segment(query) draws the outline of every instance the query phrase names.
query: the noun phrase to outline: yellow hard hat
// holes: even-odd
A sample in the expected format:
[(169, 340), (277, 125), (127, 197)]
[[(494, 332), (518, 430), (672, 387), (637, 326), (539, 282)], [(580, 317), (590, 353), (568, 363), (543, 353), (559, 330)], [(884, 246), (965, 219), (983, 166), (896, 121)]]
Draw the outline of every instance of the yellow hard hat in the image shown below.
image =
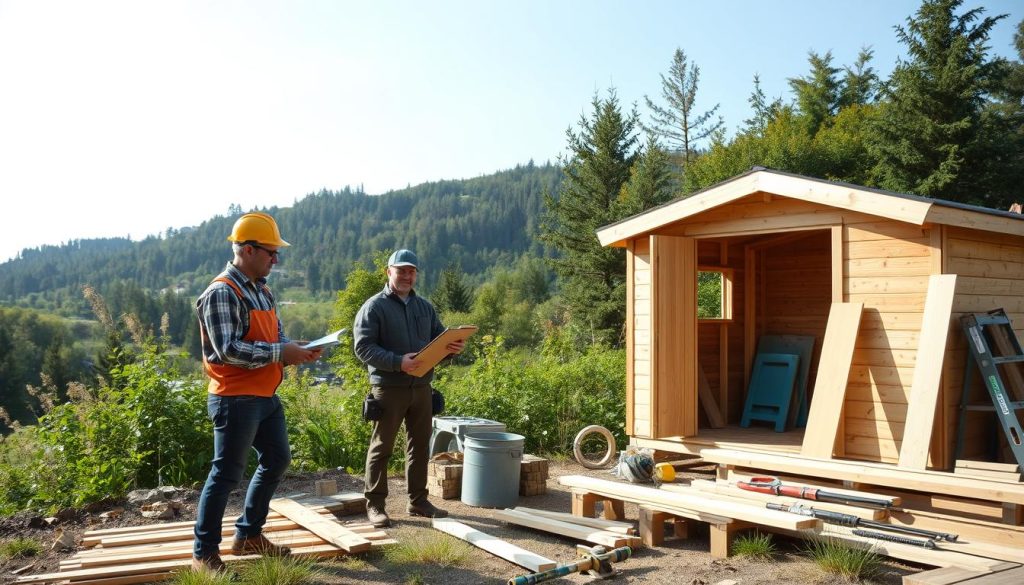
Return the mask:
[(276, 222), (270, 215), (260, 212), (253, 212), (242, 215), (235, 223), (227, 240), (235, 243), (254, 242), (261, 244), (283, 247), (291, 245), (282, 239)]

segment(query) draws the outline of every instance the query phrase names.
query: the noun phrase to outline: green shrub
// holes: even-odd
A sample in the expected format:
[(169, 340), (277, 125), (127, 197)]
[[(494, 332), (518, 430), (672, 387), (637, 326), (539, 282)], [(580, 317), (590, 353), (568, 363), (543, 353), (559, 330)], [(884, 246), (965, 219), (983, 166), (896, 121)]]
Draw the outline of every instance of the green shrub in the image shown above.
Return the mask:
[(35, 556), (43, 551), (43, 545), (38, 541), (30, 538), (20, 537), (19, 537), (0, 543), (0, 561), (5, 561), (13, 559), (31, 557)]
[(0, 493), (4, 496), (0, 512), (9, 514), (22, 509), (52, 510), (125, 495), (130, 489), (166, 484), (188, 485), (204, 479), (212, 453), (212, 428), (206, 416), (206, 392), (198, 378), (182, 375), (174, 361), (158, 344), (147, 344), (133, 362), (111, 369), (111, 383), (92, 390), (79, 386), (71, 389), (68, 402), (51, 407), (54, 389), (45, 389), (40, 394), (50, 410), (39, 418), (37, 426), (20, 429), (0, 443)]
[(545, 453), (570, 453), (575, 434), (586, 425), (598, 424), (610, 429), (620, 444), (624, 444), (625, 352), (593, 346), (582, 353), (576, 352), (555, 341), (547, 343), (540, 355), (522, 350), (510, 352), (503, 349), (502, 339), (484, 336), (473, 345), (476, 361), (462, 372), (446, 372), (436, 384), (445, 395), (448, 415), (480, 417), (505, 423), (508, 431), (524, 435), (526, 451)]
[(809, 541), (806, 551), (815, 563), (825, 572), (848, 579), (861, 579), (870, 578), (878, 574), (881, 570), (883, 561), (880, 555), (874, 552), (870, 548), (850, 545), (836, 539), (826, 538), (819, 538)]
[(764, 534), (756, 532), (741, 535), (736, 538), (733, 543), (731, 549), (733, 554), (737, 556), (745, 556), (754, 559), (758, 559), (767, 560), (772, 558), (776, 552), (776, 547), (770, 534)]
[(278, 391), (285, 406), (294, 469), (319, 469), (341, 467), (353, 473), (363, 469), (370, 433), (370, 425), (362, 420), (361, 411), (364, 394), (360, 390), (325, 384), (317, 384), (308, 373), (290, 373)]

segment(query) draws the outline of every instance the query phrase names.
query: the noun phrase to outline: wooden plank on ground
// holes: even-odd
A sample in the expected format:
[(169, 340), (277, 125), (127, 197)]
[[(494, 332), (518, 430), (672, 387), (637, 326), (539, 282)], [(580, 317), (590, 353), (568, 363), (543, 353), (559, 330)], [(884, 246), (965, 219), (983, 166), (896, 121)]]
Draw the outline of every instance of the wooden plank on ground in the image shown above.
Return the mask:
[(641, 541), (638, 537), (632, 537), (588, 527), (577, 524), (550, 519), (506, 509), (507, 510), (496, 510), (492, 516), (496, 519), (518, 525), (565, 536), (609, 547), (632, 546)]
[[(710, 498), (696, 490), (689, 493), (670, 492), (654, 488), (576, 475), (568, 475), (557, 478), (560, 484), (599, 494), (645, 505), (651, 509), (670, 512), (674, 509), (688, 509), (720, 517), (746, 521), (757, 524), (799, 530), (813, 528), (821, 525), (818, 519), (765, 509), (763, 506), (726, 503)], [(717, 525), (723, 523), (706, 520)]]
[(578, 524), (601, 530), (629, 535), (635, 535), (636, 531), (632, 523), (605, 519), (601, 518), (591, 518), (574, 515), (570, 513), (563, 513), (525, 507), (520, 506), (516, 506), (513, 510), (557, 520)]
[(371, 544), (369, 540), (343, 527), (336, 522), (326, 519), (316, 512), (293, 500), (285, 498), (279, 498), (270, 501), (270, 508), (281, 514), (322, 538), (329, 543), (334, 544), (348, 552), (358, 552), (369, 550)]
[[(16, 579), (13, 583), (22, 584), (28, 584), (70, 581), (74, 583), (81, 581), (92, 579), (168, 572), (191, 566), (191, 559), (178, 559), (172, 560), (124, 565), (113, 567), (102, 567), (23, 576)], [(341, 554), (345, 552), (334, 545), (320, 545), (292, 550), (292, 556), (301, 557), (315, 557)], [(244, 555), (240, 556), (226, 555), (221, 558), (227, 563), (244, 560), (258, 559), (260, 555)]]
[(899, 456), (899, 467), (924, 470), (928, 463), (928, 455), (933, 433), (944, 356), (946, 349), (952, 306), (957, 278), (955, 274), (935, 274), (930, 276), (909, 400), (906, 421)]
[(556, 562), (519, 547), (449, 518), (434, 518), (431, 523), (434, 528), (463, 540), (494, 555), (534, 572), (541, 572), (557, 567)]
[(832, 303), (822, 346), (808, 419), (801, 451), (804, 456), (828, 459), (832, 457), (839, 428), (846, 388), (860, 321), (863, 303)]

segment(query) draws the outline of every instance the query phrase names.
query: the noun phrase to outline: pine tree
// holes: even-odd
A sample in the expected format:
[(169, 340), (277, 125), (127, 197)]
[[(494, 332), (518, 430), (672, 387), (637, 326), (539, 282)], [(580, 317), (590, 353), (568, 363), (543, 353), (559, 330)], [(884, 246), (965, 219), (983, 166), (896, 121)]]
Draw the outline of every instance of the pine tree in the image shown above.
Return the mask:
[(832, 65), (832, 57), (831, 52), (826, 52), (823, 56), (811, 51), (808, 58), (811, 68), (810, 74), (804, 77), (791, 78), (787, 81), (795, 94), (797, 107), (804, 120), (808, 133), (812, 136), (828, 121), (838, 112), (840, 85), (836, 77), (840, 70)]
[(442, 271), (438, 285), (430, 299), (439, 313), (456, 312), (464, 313), (469, 311), (472, 306), (472, 295), (469, 289), (463, 282), (463, 274), (460, 266), (456, 263), (451, 263)]
[(69, 371), (67, 362), (68, 357), (64, 347), (64, 341), (63, 336), (57, 335), (46, 349), (43, 359), (41, 373), (49, 379), (51, 385), (57, 389), (58, 395), (61, 401), (67, 400), (67, 384), (72, 381), (72, 377)]
[(753, 80), (754, 88), (748, 100), (752, 110), (751, 118), (744, 120), (743, 133), (758, 137), (763, 136), (768, 125), (777, 115), (783, 106), (781, 98), (777, 98), (769, 103), (766, 96), (761, 87), (759, 75), (755, 74)]
[(661, 73), (662, 94), (667, 106), (658, 105), (645, 94), (645, 102), (652, 112), (650, 126), (640, 123), (643, 128), (657, 137), (666, 140), (668, 149), (680, 153), (683, 170), (697, 156), (699, 142), (712, 136), (724, 126), (721, 116), (715, 117), (719, 104), (702, 113), (698, 113), (695, 109), (696, 96), (699, 88), (700, 68), (694, 63), (689, 63), (684, 50), (677, 48), (674, 54), (668, 77)]
[(609, 90), (606, 100), (594, 95), (590, 117), (582, 116), (578, 124), (578, 132), (567, 129), (569, 155), (563, 167), (564, 177), (555, 197), (550, 194), (545, 195), (546, 209), (541, 219), (540, 238), (560, 253), (551, 263), (561, 282), (563, 294), (570, 313), (570, 321), (587, 341), (614, 344), (620, 340), (625, 317), (625, 256), (622, 249), (602, 247), (596, 237), (596, 229), (621, 219), (619, 208), (624, 186), (630, 178), (630, 171), (637, 156), (636, 111), (623, 115), (615, 90)]
[(871, 103), (877, 95), (879, 87), (879, 80), (876, 72), (869, 64), (873, 58), (873, 51), (867, 47), (863, 47), (860, 52), (856, 61), (852, 67), (848, 66), (844, 68), (846, 73), (839, 94), (839, 109), (855, 105), (865, 105)]
[(999, 86), (1004, 69), (1000, 60), (988, 58), (986, 42), (994, 25), (1006, 15), (982, 18), (983, 7), (956, 14), (963, 0), (925, 0), (914, 16), (907, 19), (906, 27), (897, 27), (897, 37), (908, 48), (909, 60), (898, 64), (887, 86), (882, 114), (869, 137), (877, 162), (872, 172), (874, 183), (887, 189), (972, 203), (1000, 205), (1007, 192), (1001, 152), (1006, 133), (985, 111), (991, 90)]

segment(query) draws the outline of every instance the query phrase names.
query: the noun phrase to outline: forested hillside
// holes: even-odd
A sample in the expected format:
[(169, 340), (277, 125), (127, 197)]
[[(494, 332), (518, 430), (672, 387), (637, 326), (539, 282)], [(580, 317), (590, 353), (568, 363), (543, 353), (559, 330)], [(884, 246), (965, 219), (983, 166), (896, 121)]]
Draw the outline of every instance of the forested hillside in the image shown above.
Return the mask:
[[(444, 266), (456, 262), (471, 279), (497, 264), (510, 263), (525, 252), (541, 253), (532, 236), (543, 204), (543, 193), (555, 191), (561, 173), (551, 163), (539, 166), (532, 163), (473, 179), (431, 182), (376, 196), (348, 188), (338, 191), (325, 190), (302, 198), (289, 208), (269, 208), (292, 246), (283, 253), (279, 277), (314, 292), (333, 292), (344, 287), (344, 277), (355, 261), (368, 260), (374, 252), (399, 246), (415, 249), (427, 268), (424, 284), (431, 289)], [(0, 265), (0, 303), (56, 310), (67, 315), (88, 316), (88, 309), (81, 297), (81, 286), (92, 283), (105, 295), (114, 283), (125, 281), (151, 291), (173, 288), (189, 295), (197, 294), (231, 257), (225, 238), (238, 214), (248, 210), (239, 207), (194, 227), (167, 230), (165, 234), (135, 243), (123, 238), (74, 240), (64, 244), (24, 250), (18, 258)]]

